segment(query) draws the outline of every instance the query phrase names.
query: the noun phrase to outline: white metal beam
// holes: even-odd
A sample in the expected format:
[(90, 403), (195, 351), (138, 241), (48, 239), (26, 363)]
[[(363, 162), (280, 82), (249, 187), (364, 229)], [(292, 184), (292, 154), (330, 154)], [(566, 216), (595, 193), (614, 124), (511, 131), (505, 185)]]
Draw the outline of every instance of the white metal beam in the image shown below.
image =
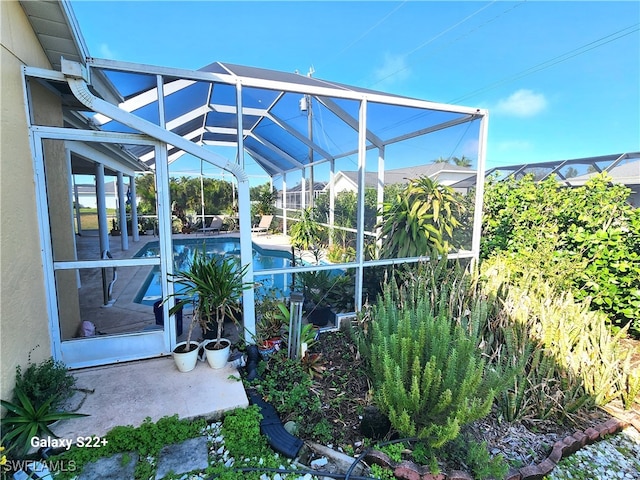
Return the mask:
[(261, 161), (259, 162), (270, 167), (274, 170), (282, 174), (282, 170), (276, 165), (272, 163), (272, 162), (250, 148), (245, 146), (245, 150), (255, 159)]
[[(354, 118), (331, 99), (326, 97), (318, 97), (317, 100), (344, 122), (357, 132), (360, 132), (359, 121)], [(366, 130), (366, 139), (380, 149), (384, 144), (384, 142), (372, 132)]]
[(476, 186), (476, 194), (473, 221), (472, 248), (471, 247), (475, 260), (479, 261), (482, 223), (482, 210), (484, 190), (486, 156), (486, 152), (488, 133), (488, 114), (484, 114), (480, 121), (480, 130), (479, 135)]
[(192, 70), (162, 67), (103, 59), (89, 58), (86, 65), (110, 69), (140, 73), (158, 74), (185, 79), (210, 81), (228, 84), (235, 84), (238, 80), (246, 87), (251, 87), (317, 96), (322, 96), (355, 100), (359, 101), (366, 98), (369, 102), (412, 107), (431, 110), (472, 114), (479, 112), (477, 108), (445, 104), (367, 90), (351, 89), (347, 86), (334, 84), (330, 82), (317, 79), (317, 84), (309, 84), (307, 79), (302, 83), (291, 81), (282, 81), (240, 76), (233, 74), (224, 74)]
[(102, 113), (136, 130), (147, 134), (165, 143), (171, 144), (197, 157), (209, 162), (234, 174), (239, 181), (243, 181), (247, 178), (245, 172), (236, 165), (230, 162), (225, 158), (191, 142), (174, 133), (123, 110), (94, 96), (90, 91), (84, 79), (84, 70), (80, 64), (63, 60), (62, 65), (67, 81), (74, 95), (85, 105), (98, 113)]
[[(253, 248), (251, 234), (251, 214), (250, 185), (247, 176), (243, 179), (238, 178), (237, 186), (238, 188), (238, 218), (240, 231), (245, 233), (240, 236), (240, 259), (242, 266), (247, 269), (242, 282), (249, 283), (254, 283), (253, 260)], [(243, 323), (245, 330), (245, 340), (247, 344), (251, 344), (255, 342), (256, 327), (255, 308), (255, 301), (254, 288), (243, 291)], [(242, 133), (242, 115), (237, 115), (237, 155), (240, 166), (244, 169), (244, 139)], [(242, 85), (239, 81), (236, 85), (236, 102), (238, 111), (243, 111), (242, 96)]]
[(385, 145), (388, 145), (399, 142), (419, 136), (424, 135), (448, 128), (472, 121), (482, 116), (475, 114), (473, 115), (466, 115), (460, 118), (455, 119), (425, 128), (396, 137), (389, 140), (385, 141)]
[[(231, 114), (236, 115), (238, 110), (235, 106), (220, 104), (216, 104), (210, 103), (209, 105), (211, 108), (213, 110), (220, 113)], [(245, 107), (242, 109), (243, 115), (247, 115), (260, 117), (265, 116), (268, 112), (268, 110), (248, 107)]]
[(285, 121), (271, 112), (266, 116), (281, 128), (292, 135), (307, 146), (317, 152), (321, 155), (327, 160), (331, 160), (335, 157), (329, 153), (314, 142), (310, 141), (308, 137), (303, 135), (292, 127)]
[(251, 136), (278, 155), (299, 168), (304, 168), (305, 166), (304, 164), (293, 157), (289, 154), (278, 147), (263, 137), (253, 132)]
[[(120, 108), (128, 112), (132, 112), (152, 103), (158, 100), (158, 88), (152, 88), (119, 104)], [(167, 96), (194, 84), (194, 81), (180, 79), (167, 83), (164, 87), (164, 95)], [(114, 120), (102, 114), (96, 114), (93, 118), (97, 125), (104, 125)]]

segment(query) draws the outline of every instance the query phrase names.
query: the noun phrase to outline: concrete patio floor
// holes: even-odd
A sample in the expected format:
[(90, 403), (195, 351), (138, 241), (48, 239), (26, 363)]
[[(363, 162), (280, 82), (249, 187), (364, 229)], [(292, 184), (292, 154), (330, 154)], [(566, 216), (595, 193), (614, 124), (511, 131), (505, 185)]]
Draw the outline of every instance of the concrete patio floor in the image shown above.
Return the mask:
[[(225, 368), (217, 370), (210, 368), (206, 362), (199, 362), (193, 371), (184, 373), (178, 371), (171, 356), (72, 370), (78, 391), (70, 401), (67, 410), (90, 415), (85, 417), (57, 422), (53, 430), (60, 438), (76, 440), (80, 436), (103, 436), (116, 425), (139, 425), (149, 416), (154, 422), (163, 417), (177, 414), (179, 418), (188, 419), (202, 417), (209, 419), (218, 418), (223, 412), (248, 405), (248, 401), (241, 381), (234, 380), (229, 376), (240, 377), (237, 369), (228, 364)], [(103, 308), (92, 299), (101, 299), (102, 278), (84, 276), (80, 293), (83, 319), (92, 319), (101, 334), (135, 332), (155, 324), (152, 307), (134, 302), (134, 298), (151, 267), (119, 268), (119, 278), (113, 293), (115, 302), (111, 308)], [(141, 237), (139, 242), (129, 241), (129, 250), (123, 251), (120, 247), (120, 238), (109, 236), (112, 258), (130, 258), (148, 242), (158, 239), (151, 236)], [(82, 237), (77, 236), (76, 243), (79, 259), (90, 259), (99, 256), (98, 238), (87, 231)], [(252, 240), (263, 248), (290, 250), (289, 236), (270, 235), (252, 235)], [(174, 239), (186, 238), (237, 237), (239, 232), (217, 235), (173, 235)], [(226, 338), (237, 337), (238, 332), (225, 325)]]
[(52, 430), (61, 438), (76, 441), (77, 437), (94, 436), (103, 437), (109, 430), (118, 425), (128, 425), (139, 426), (147, 416), (156, 421), (164, 416), (177, 414), (180, 419), (204, 418), (216, 419), (225, 411), (248, 406), (248, 401), (242, 382), (229, 377), (240, 377), (237, 369), (230, 364), (221, 369), (213, 369), (205, 362), (199, 361), (193, 371), (184, 373), (178, 371), (171, 356), (72, 371), (77, 380), (76, 386), (78, 390), (68, 403), (68, 408), (90, 416), (60, 421)]

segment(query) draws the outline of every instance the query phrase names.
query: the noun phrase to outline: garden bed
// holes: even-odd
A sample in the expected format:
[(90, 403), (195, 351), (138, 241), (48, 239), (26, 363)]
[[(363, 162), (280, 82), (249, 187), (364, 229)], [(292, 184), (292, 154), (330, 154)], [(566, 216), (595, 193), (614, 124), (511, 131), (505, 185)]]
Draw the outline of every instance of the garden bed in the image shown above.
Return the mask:
[[(366, 376), (363, 363), (348, 335), (342, 332), (322, 333), (312, 352), (321, 354), (324, 360), (322, 374), (314, 376), (312, 393), (319, 398), (321, 407), (320, 414), (307, 420), (315, 425), (322, 424), (327, 428), (314, 434), (299, 434), (303, 440), (319, 441), (338, 451), (357, 456), (376, 441), (367, 438), (359, 431), (364, 408), (373, 404), (371, 385)], [(573, 414), (573, 423), (562, 423), (552, 420), (542, 421), (534, 420), (510, 423), (502, 420), (494, 407), (488, 416), (472, 423), (463, 429), (462, 436), (478, 443), (486, 442), (489, 453), (494, 456), (502, 455), (513, 469), (542, 462), (550, 453), (554, 443), (576, 432), (603, 423), (612, 416), (597, 408), (583, 409)], [(465, 470), (465, 466), (450, 459), (440, 461), (441, 471)], [(281, 419), (285, 423), (293, 418), (285, 416)]]

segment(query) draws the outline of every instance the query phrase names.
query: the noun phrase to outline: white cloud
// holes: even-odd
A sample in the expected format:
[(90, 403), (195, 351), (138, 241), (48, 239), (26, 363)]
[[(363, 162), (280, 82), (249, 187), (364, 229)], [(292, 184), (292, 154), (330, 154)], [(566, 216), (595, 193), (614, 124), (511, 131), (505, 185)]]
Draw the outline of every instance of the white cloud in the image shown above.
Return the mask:
[(411, 68), (407, 65), (406, 55), (394, 55), (386, 53), (383, 60), (383, 64), (374, 70), (374, 87), (379, 88), (398, 83), (407, 79), (411, 73)]
[(495, 146), (496, 150), (503, 152), (519, 151), (528, 150), (532, 148), (532, 144), (528, 141), (524, 140), (509, 140), (505, 141), (498, 142)]
[(109, 59), (116, 59), (116, 54), (111, 49), (108, 44), (102, 42), (99, 46), (98, 50), (99, 56), (100, 58)]
[(548, 102), (543, 93), (536, 93), (527, 89), (520, 89), (509, 96), (498, 101), (494, 109), (496, 112), (511, 116), (522, 117), (532, 117), (542, 112), (546, 109)]

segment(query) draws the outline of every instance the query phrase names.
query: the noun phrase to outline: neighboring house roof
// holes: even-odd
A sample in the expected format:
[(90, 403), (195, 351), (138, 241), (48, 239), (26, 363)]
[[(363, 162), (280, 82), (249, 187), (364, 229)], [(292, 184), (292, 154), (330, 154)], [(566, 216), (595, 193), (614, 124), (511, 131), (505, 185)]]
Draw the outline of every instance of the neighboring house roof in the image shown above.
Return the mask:
[[(640, 185), (640, 159), (614, 167), (606, 173), (611, 177), (612, 182), (627, 185)], [(566, 181), (569, 185), (574, 186), (584, 185), (591, 178), (599, 172), (591, 172), (586, 174), (566, 179)]]
[[(327, 182), (314, 182), (314, 186), (313, 191), (323, 191), (326, 187), (327, 186)], [(302, 185), (300, 183), (290, 188), (287, 188), (287, 193), (301, 192)], [(305, 186), (306, 190), (309, 190), (309, 186), (307, 185)]]
[[(414, 166), (398, 169), (384, 171), (384, 182), (386, 185), (395, 184), (407, 184), (409, 179), (413, 179), (425, 176), (430, 178), (441, 177), (446, 173), (475, 175), (475, 170), (471, 168), (441, 162)], [(352, 183), (354, 188), (356, 188), (358, 171), (340, 171), (336, 173), (334, 184), (339, 180), (341, 176), (347, 179)], [(365, 172), (365, 185), (371, 187), (375, 186), (378, 181), (378, 176), (377, 172)]]

